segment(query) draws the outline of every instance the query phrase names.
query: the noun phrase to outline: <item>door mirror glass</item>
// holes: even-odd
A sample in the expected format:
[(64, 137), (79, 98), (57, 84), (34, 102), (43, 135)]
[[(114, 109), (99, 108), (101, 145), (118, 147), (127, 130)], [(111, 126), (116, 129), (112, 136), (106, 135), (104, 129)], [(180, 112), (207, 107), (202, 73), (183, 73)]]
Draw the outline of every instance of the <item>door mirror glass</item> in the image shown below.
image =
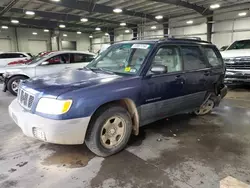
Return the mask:
[(155, 74), (163, 74), (168, 72), (168, 70), (167, 66), (161, 65), (153, 65), (153, 66), (150, 71)]
[(50, 63), (47, 61), (45, 61), (41, 63), (42, 66), (47, 65)]

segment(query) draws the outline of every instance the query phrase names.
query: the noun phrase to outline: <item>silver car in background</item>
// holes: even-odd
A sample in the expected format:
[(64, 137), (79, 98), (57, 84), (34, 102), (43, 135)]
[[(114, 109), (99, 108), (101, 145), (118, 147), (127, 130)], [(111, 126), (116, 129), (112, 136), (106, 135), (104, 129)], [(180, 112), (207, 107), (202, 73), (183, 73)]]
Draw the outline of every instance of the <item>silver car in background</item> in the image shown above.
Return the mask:
[(89, 52), (73, 51), (58, 51), (54, 52), (51, 52), (46, 55), (42, 56), (38, 56), (35, 58), (30, 62), (26, 64), (18, 65), (9, 67), (5, 70), (3, 75), (4, 81), (4, 86), (3, 90), (5, 93), (8, 89), (13, 95), (17, 95), (19, 82), (22, 80), (32, 78), (37, 76), (41, 76), (45, 75), (52, 74), (59, 72), (65, 69), (66, 68), (81, 68), (85, 66), (94, 59), (95, 55), (95, 54)]

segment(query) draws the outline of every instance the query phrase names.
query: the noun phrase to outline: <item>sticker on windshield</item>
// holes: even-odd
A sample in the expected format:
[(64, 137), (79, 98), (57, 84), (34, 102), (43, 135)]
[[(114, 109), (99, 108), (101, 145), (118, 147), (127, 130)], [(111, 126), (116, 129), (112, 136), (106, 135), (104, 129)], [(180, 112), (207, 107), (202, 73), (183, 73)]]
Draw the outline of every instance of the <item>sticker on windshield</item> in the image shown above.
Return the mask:
[(131, 69), (130, 71), (131, 73), (135, 73), (136, 71), (136, 69)]
[(130, 72), (131, 68), (132, 67), (126, 67), (124, 71), (126, 72)]
[(151, 45), (145, 44), (133, 44), (131, 48), (144, 49), (148, 49), (150, 46)]

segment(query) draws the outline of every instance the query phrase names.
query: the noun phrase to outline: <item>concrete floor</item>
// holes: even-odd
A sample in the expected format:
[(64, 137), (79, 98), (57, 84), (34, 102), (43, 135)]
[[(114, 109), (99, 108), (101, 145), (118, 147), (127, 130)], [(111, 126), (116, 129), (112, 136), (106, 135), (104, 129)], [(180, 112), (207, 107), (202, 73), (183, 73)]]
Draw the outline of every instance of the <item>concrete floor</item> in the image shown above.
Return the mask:
[(250, 93), (246, 90), (236, 89), (230, 93), (222, 103), (220, 107), (215, 109), (213, 113), (209, 115), (201, 117), (196, 117), (188, 115), (181, 115), (156, 122), (141, 129), (139, 137), (132, 137), (128, 147), (120, 153), (106, 159), (94, 156), (84, 145), (76, 146), (63, 146), (44, 143), (24, 136), (21, 131), (10, 119), (7, 112), (7, 106), (14, 97), (7, 93), (0, 92), (0, 188), (10, 188), (14, 187), (23, 188), (31, 188), (35, 187), (42, 188), (81, 188), (95, 187), (104, 188), (152, 188), (156, 187), (173, 188), (189, 188), (193, 187), (210, 188), (218, 188), (221, 180), (229, 175), (243, 182), (250, 184)]

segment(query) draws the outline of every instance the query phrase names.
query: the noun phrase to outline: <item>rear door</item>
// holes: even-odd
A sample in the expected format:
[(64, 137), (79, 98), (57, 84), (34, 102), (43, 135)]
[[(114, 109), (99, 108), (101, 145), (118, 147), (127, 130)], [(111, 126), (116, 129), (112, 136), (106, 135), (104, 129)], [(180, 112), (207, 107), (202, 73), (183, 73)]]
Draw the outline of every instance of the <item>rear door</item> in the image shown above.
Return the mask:
[(59, 55), (55, 55), (52, 57), (50, 57), (43, 62), (48, 62), (50, 63), (46, 65), (42, 65), (42, 62), (40, 65), (36, 66), (36, 76), (40, 76), (50, 74), (54, 74), (63, 70), (69, 65), (70, 61), (70, 55), (68, 53), (64, 53)]
[(142, 88), (142, 95), (141, 116), (141, 125), (146, 124), (163, 118), (177, 113), (181, 111), (185, 111), (185, 105), (182, 105), (184, 101), (184, 97), (183, 88), (185, 84), (185, 76), (183, 72), (182, 60), (179, 47), (174, 45), (164, 45), (159, 47), (152, 61), (151, 67), (155, 65), (162, 65), (167, 66), (168, 72), (163, 74), (158, 74), (156, 75), (148, 71), (147, 76), (143, 79)]
[(81, 68), (85, 66), (94, 59), (94, 56), (89, 54), (79, 53), (71, 53), (70, 56), (70, 64), (66, 66), (68, 67), (66, 68)]
[(208, 62), (211, 67), (210, 73), (206, 75), (207, 79), (207, 86), (208, 90), (212, 92), (216, 91), (215, 89), (223, 83), (224, 75), (224, 70), (225, 68), (223, 64), (223, 60), (218, 49), (214, 46), (203, 46), (203, 50)]
[(181, 48), (182, 55), (184, 64), (184, 68), (186, 80), (186, 83), (184, 88), (184, 92), (186, 96), (186, 105), (188, 105), (190, 109), (193, 109), (199, 107), (203, 102), (207, 93), (209, 86), (207, 85), (208, 81), (208, 77), (210, 73), (211, 69), (207, 62), (207, 61), (199, 45), (182, 45)]

